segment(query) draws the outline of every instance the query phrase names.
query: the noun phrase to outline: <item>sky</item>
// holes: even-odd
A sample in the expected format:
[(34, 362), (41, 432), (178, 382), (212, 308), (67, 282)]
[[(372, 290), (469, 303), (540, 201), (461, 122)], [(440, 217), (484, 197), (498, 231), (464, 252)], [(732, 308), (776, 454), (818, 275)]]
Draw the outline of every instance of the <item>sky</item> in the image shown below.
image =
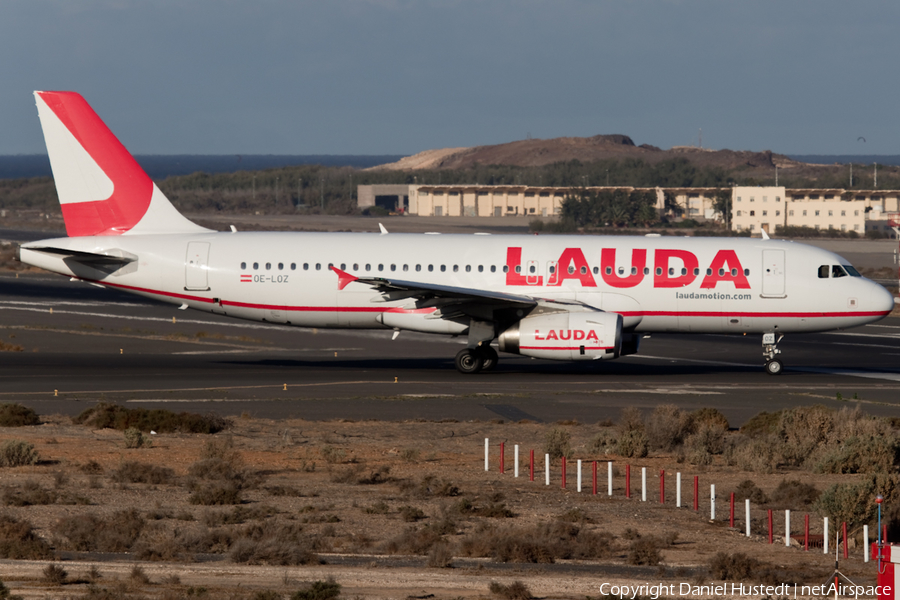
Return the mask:
[(900, 3), (883, 1), (809, 0), (698, 1), (658, 0), (319, 0), (1, 0), (0, 5), (0, 154), (45, 153), (32, 90), (71, 90), (81, 93), (133, 154), (411, 154), (428, 149), (503, 143), (521, 139), (620, 133), (662, 148), (698, 144), (715, 149), (770, 151), (786, 154), (900, 154), (900, 79), (898, 75)]

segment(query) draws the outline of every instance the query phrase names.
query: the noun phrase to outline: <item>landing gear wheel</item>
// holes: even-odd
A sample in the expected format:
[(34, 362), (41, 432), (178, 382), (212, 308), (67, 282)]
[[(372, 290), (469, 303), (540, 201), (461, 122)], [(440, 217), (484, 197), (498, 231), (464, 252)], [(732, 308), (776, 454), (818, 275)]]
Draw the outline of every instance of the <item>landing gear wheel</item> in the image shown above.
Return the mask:
[(475, 374), (482, 370), (484, 364), (484, 360), (481, 354), (476, 350), (465, 348), (458, 353), (455, 358), (455, 366), (460, 373), (467, 374)]
[(491, 371), (497, 366), (499, 358), (497, 353), (489, 344), (478, 348), (479, 353), (484, 362), (480, 371), (485, 372)]
[(782, 373), (783, 367), (783, 363), (778, 359), (774, 359), (767, 362), (765, 366), (766, 372), (770, 375), (778, 375)]

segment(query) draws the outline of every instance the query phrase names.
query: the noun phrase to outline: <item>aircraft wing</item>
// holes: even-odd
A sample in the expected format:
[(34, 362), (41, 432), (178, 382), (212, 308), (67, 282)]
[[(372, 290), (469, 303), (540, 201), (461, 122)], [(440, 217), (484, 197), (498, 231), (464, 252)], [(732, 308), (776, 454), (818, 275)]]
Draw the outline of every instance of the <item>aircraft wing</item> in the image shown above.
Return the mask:
[(522, 308), (530, 308), (538, 305), (538, 300), (529, 296), (471, 288), (466, 288), (378, 277), (366, 278), (357, 277), (332, 266), (332, 270), (338, 275), (338, 288), (342, 291), (349, 283), (358, 283), (370, 286), (381, 293), (381, 298), (375, 301), (386, 302), (411, 298), (422, 301), (441, 300), (441, 305), (472, 303), (486, 304)]

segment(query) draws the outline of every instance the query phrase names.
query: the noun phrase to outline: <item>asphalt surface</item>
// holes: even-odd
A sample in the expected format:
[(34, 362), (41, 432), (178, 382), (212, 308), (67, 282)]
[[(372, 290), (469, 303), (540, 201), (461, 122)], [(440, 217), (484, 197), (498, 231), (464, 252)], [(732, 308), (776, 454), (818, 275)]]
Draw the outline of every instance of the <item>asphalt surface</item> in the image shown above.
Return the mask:
[(454, 370), (453, 359), (464, 340), (404, 332), (392, 342), (392, 331), (344, 331), (301, 329), (247, 322), (190, 311), (51, 275), (0, 274), (0, 354), (0, 402), (21, 402), (44, 414), (76, 414), (100, 399), (138, 406), (269, 418), (426, 420), (523, 419), (546, 422), (576, 420), (586, 423), (617, 418), (623, 406), (651, 407), (668, 402), (690, 409), (710, 406), (719, 409), (737, 426), (759, 412), (819, 403), (835, 407), (855, 405), (872, 414), (900, 416), (900, 319), (893, 318), (849, 331), (787, 336), (781, 344), (786, 370), (778, 378), (764, 374), (759, 336), (655, 335), (643, 342), (640, 354), (602, 363), (556, 363), (503, 354), (496, 372), (465, 377)]

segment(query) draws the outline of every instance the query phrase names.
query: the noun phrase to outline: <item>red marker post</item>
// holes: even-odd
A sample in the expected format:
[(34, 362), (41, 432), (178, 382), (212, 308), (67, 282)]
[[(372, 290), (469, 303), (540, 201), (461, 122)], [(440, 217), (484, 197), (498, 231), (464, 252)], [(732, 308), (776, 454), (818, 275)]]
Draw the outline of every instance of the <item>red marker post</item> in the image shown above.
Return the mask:
[(535, 466), (534, 455), (534, 451), (533, 448), (530, 452), (530, 481), (534, 481)]
[(843, 521), (842, 526), (842, 544), (843, 558), (848, 560), (849, 555), (847, 533), (847, 523)]
[(592, 495), (597, 495), (597, 462), (592, 460)]
[(733, 491), (730, 495), (730, 527), (734, 529), (735, 523), (735, 495)]
[(694, 499), (693, 508), (695, 511), (699, 511), (699, 477), (695, 475), (693, 480), (694, 486)]
[(804, 525), (804, 551), (808, 552), (809, 548), (809, 514), (805, 514)]
[(768, 524), (768, 543), (773, 545), (774, 541), (773, 518), (773, 513), (772, 509), (767, 510)]
[(566, 457), (563, 456), (561, 460), (562, 469), (561, 486), (564, 490), (566, 487)]
[(626, 498), (631, 498), (631, 488), (630, 484), (631, 480), (630, 473), (630, 464), (626, 464), (625, 469), (625, 492)]
[(660, 481), (659, 485), (660, 489), (660, 504), (665, 504), (665, 471), (660, 469)]

